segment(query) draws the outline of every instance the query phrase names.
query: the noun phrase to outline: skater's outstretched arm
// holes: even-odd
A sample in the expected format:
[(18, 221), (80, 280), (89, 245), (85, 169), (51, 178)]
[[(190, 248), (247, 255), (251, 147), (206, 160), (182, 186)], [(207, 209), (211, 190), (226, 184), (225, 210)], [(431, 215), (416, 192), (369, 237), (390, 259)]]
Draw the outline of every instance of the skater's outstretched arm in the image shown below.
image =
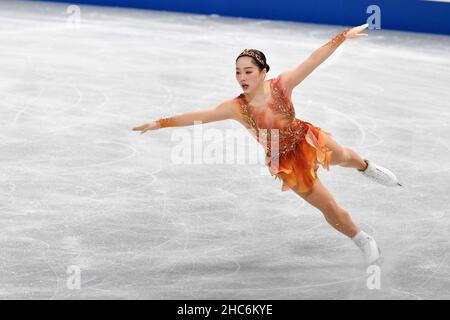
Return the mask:
[(368, 27), (368, 23), (360, 26), (349, 29), (346, 29), (334, 37), (328, 42), (313, 52), (304, 62), (297, 66), (282, 73), (281, 74), (283, 81), (291, 90), (301, 82), (316, 68), (323, 62), (348, 38), (354, 38), (367, 37), (367, 34), (359, 34)]
[(226, 100), (217, 106), (177, 115), (167, 118), (162, 118), (158, 120), (155, 120), (137, 127), (133, 128), (134, 131), (140, 131), (143, 133), (149, 130), (155, 130), (160, 128), (169, 127), (187, 126), (197, 124), (195, 123), (201, 124), (216, 121), (231, 119), (235, 119), (235, 114), (233, 111), (233, 100)]

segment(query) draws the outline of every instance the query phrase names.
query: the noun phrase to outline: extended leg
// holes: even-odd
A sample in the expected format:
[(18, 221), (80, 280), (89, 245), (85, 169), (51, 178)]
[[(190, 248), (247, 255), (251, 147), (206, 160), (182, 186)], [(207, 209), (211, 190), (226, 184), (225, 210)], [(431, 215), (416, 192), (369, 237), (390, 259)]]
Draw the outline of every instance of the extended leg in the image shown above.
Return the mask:
[(353, 222), (347, 211), (338, 206), (334, 198), (317, 177), (311, 190), (307, 194), (299, 192), (293, 189), (292, 190), (302, 197), (306, 201), (318, 209), (322, 212), (327, 222), (334, 228), (348, 237), (352, 237), (356, 235), (359, 230)]
[(333, 151), (332, 154), (330, 164), (333, 165), (337, 165), (345, 167), (355, 168), (359, 170), (363, 170), (367, 168), (367, 164), (361, 156), (359, 156), (352, 148), (342, 146), (335, 141), (332, 137), (328, 136), (325, 143), (327, 147)]
[(381, 263), (383, 259), (380, 251), (376, 243), (375, 239), (363, 231), (358, 229), (347, 212), (343, 209), (339, 207), (333, 197), (317, 177), (313, 186), (308, 193), (299, 193), (296, 189), (291, 189), (306, 201), (318, 209), (322, 212), (327, 222), (334, 228), (352, 239), (355, 244), (360, 248), (364, 257), (366, 264)]
[(353, 149), (339, 145), (331, 136), (327, 136), (325, 144), (332, 152), (330, 163), (332, 165), (338, 165), (343, 167), (356, 168), (366, 177), (376, 182), (386, 186), (402, 186), (395, 175), (390, 170), (375, 163), (372, 160), (364, 159), (356, 153)]

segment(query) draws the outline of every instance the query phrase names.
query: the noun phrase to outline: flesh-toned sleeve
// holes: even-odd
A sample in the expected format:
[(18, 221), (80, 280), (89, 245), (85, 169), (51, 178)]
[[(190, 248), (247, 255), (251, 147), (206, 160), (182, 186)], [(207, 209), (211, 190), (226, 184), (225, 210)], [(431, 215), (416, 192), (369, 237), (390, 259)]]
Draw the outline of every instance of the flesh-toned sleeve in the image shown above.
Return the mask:
[(207, 108), (194, 111), (165, 118), (158, 119), (157, 121), (160, 125), (161, 128), (171, 127), (186, 126), (224, 120), (231, 119), (235, 118), (235, 113), (233, 109), (231, 100), (227, 100), (215, 107)]

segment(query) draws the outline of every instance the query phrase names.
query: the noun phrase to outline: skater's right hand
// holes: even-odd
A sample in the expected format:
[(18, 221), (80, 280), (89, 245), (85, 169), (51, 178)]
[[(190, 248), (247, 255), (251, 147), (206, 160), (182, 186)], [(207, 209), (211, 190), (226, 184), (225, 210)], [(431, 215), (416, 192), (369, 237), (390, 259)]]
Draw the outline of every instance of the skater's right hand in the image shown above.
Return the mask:
[(156, 130), (160, 128), (160, 124), (156, 121), (152, 121), (149, 123), (147, 123), (133, 128), (133, 131), (141, 131), (141, 135), (142, 134), (149, 130)]

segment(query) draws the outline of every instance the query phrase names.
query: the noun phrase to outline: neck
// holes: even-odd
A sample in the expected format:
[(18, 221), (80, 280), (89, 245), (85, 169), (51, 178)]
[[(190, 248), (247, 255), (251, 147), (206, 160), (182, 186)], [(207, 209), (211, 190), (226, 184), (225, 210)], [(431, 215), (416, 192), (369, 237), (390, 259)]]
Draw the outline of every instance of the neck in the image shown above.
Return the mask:
[(260, 101), (264, 101), (266, 96), (267, 96), (266, 87), (265, 89), (264, 81), (262, 81), (262, 83), (250, 93), (244, 93), (245, 96), (248, 101), (252, 101), (255, 100)]

